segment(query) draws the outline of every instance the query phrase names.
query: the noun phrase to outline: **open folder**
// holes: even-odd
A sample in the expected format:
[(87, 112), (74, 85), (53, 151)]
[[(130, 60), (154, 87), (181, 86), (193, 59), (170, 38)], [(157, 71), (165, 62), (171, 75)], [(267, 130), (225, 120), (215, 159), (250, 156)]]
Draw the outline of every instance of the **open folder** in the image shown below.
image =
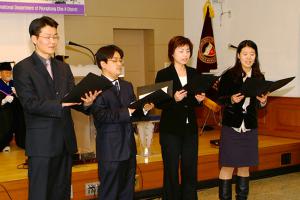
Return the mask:
[(287, 84), (292, 81), (295, 77), (291, 77), (283, 79), (282, 79), (275, 81), (267, 81), (262, 79), (252, 78), (247, 78), (243, 84), (242, 86), (241, 93), (247, 97), (251, 97), (260, 96), (269, 92), (271, 93), (272, 92), (279, 89)]
[(82, 79), (71, 91), (71, 92), (66, 95), (62, 100), (62, 102), (82, 102), (81, 97), (84, 97), (84, 94), (90, 91), (93, 91), (91, 92), (102, 90), (102, 91), (111, 87), (113, 85), (112, 84), (109, 80), (105, 78), (101, 78), (101, 77), (93, 73), (90, 73)]
[(173, 91), (173, 81), (168, 81), (164, 82), (154, 84), (138, 87), (137, 90), (138, 100), (129, 105), (129, 108), (140, 109), (142, 109), (146, 103), (153, 103), (155, 104), (160, 103), (171, 100), (172, 99)]
[(184, 89), (189, 92), (193, 94), (197, 94), (204, 93), (211, 88), (214, 83), (218, 80), (219, 76), (215, 76), (211, 74), (196, 74), (184, 87), (183, 85), (183, 89)]

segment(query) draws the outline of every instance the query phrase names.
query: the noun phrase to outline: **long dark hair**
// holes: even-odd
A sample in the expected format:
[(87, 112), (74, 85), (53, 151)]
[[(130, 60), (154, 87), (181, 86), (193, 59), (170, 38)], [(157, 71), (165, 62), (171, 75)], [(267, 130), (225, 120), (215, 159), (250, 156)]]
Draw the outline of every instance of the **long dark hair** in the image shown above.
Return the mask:
[(238, 57), (244, 47), (249, 47), (253, 49), (254, 49), (256, 56), (255, 55), (255, 60), (252, 66), (252, 77), (263, 78), (264, 76), (261, 71), (258, 57), (258, 51), (257, 46), (253, 41), (249, 40), (245, 40), (241, 42), (240, 43), (237, 48), (235, 65), (234, 65), (232, 69), (233, 73), (237, 76), (233, 76), (236, 77), (238, 79), (242, 76), (243, 78), (246, 74), (243, 69), (239, 58)]

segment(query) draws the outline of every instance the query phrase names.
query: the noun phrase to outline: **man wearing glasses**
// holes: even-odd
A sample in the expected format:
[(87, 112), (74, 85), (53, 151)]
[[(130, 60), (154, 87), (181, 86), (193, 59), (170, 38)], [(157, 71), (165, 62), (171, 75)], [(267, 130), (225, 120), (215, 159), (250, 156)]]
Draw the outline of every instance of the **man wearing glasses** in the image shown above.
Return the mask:
[[(72, 154), (77, 153), (77, 147), (73, 123), (71, 116), (70, 107), (83, 111), (83, 107), (80, 102), (68, 103), (61, 103), (62, 98), (74, 87), (74, 79), (69, 65), (52, 58), (58, 43), (59, 37), (57, 31), (58, 23), (50, 17), (45, 16), (32, 20), (29, 28), (30, 38), (36, 49), (32, 55), (19, 62), (13, 69), (13, 75), (17, 94), (23, 106), (26, 123), (26, 155), (28, 156), (29, 200), (65, 200), (70, 199), (71, 173), (72, 165)], [(81, 99), (84, 106), (90, 106), (99, 93), (95, 91), (87, 94)]]
[(109, 45), (100, 48), (96, 54), (97, 65), (101, 69), (102, 73), (101, 78), (111, 81), (114, 86), (104, 91), (95, 101), (90, 110), (94, 118), (94, 123), (97, 131), (96, 142), (96, 154), (98, 162), (98, 174), (100, 181), (100, 194), (98, 199), (103, 200), (133, 200), (134, 196), (134, 185), (136, 165), (136, 146), (133, 129), (132, 122), (136, 117), (142, 116), (155, 106), (151, 103), (145, 104), (143, 108), (137, 110), (129, 108), (130, 103), (135, 102), (135, 97), (132, 84), (130, 82), (117, 78), (121, 75), (124, 53), (120, 48), (114, 45)]

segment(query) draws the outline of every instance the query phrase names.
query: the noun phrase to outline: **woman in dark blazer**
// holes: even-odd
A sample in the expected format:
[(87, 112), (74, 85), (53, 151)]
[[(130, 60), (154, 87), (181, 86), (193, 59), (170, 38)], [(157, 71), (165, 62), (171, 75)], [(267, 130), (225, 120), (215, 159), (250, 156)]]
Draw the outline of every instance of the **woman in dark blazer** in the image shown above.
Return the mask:
[(252, 97), (246, 97), (240, 93), (241, 88), (243, 83), (247, 77), (262, 79), (264, 79), (264, 77), (260, 70), (258, 56), (257, 45), (252, 41), (246, 40), (241, 42), (237, 48), (236, 59), (235, 65), (222, 75), (220, 82), (219, 89), (219, 100), (224, 107), (219, 154), (219, 160), (221, 169), (219, 176), (219, 198), (222, 200), (232, 200), (231, 182), (233, 171), (237, 167), (236, 200), (246, 200), (249, 192), (249, 167), (258, 165), (258, 144), (257, 121), (257, 109), (266, 105), (267, 95)]
[[(168, 48), (168, 55), (171, 65), (157, 72), (155, 83), (173, 80), (173, 98), (170, 102), (158, 105), (157, 108), (162, 109), (160, 124), (160, 142), (164, 167), (163, 190), (163, 200), (178, 200), (182, 199), (189, 200), (197, 200), (197, 194), (196, 188), (197, 184), (197, 169), (198, 147), (198, 130), (196, 117), (194, 108), (205, 98), (205, 94), (191, 94), (181, 88), (190, 81), (197, 73), (195, 69), (187, 66), (186, 65), (192, 55), (193, 46), (189, 39), (181, 36), (176, 36), (169, 41)], [(181, 181), (181, 188), (179, 182), (179, 176), (178, 172), (179, 168), (180, 163)]]

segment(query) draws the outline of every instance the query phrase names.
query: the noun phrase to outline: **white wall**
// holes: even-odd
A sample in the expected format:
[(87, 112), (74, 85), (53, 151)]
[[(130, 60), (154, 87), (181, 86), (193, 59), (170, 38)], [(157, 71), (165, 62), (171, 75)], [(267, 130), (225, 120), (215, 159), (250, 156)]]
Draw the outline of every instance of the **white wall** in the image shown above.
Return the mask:
[[(28, 28), (30, 23), (33, 19), (43, 16), (40, 14), (26, 14), (0, 13), (0, 25), (1, 29), (0, 46), (0, 62), (5, 61), (13, 61), (17, 62), (28, 56), (33, 52), (34, 48), (30, 39)], [(58, 31), (60, 38), (59, 44), (57, 49), (56, 54), (64, 55), (65, 51), (65, 47), (64, 22), (64, 15), (48, 15), (55, 19), (59, 24)]]
[[(259, 57), (261, 65), (261, 69), (265, 74), (267, 80), (276, 80), (292, 76), (296, 76), (295, 80), (285, 87), (273, 93), (274, 96), (285, 96), (300, 97), (300, 29), (300, 1), (294, 0), (211, 0), (215, 11), (215, 17), (213, 20), (213, 26), (217, 51), (218, 69), (214, 72), (219, 72), (234, 64), (235, 54), (235, 50), (228, 48), (228, 42), (237, 45), (241, 41), (245, 39), (251, 39), (258, 45)], [(195, 66), (197, 53), (203, 24), (202, 9), (206, 0), (185, 0), (184, 11), (184, 29), (185, 35), (191, 39), (195, 46), (194, 51), (194, 55), (192, 59), (192, 65)], [(221, 18), (222, 7), (224, 12), (231, 11), (231, 15), (224, 13)]]

